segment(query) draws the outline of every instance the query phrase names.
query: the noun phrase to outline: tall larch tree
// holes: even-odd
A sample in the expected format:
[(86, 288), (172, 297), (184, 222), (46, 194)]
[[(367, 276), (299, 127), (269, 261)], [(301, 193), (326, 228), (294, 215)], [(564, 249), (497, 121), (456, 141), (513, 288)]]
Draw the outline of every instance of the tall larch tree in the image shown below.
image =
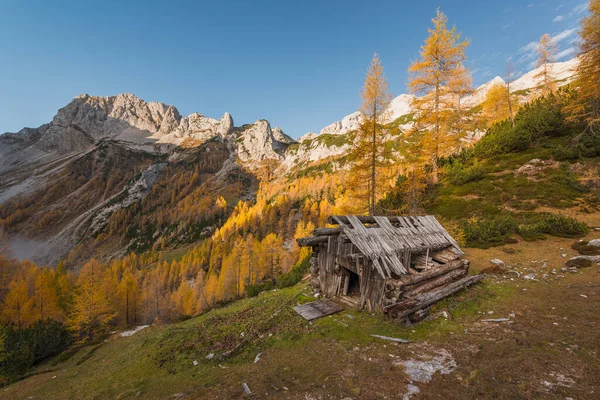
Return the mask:
[(556, 84), (553, 78), (550, 64), (554, 63), (555, 59), (554, 57), (558, 49), (558, 48), (552, 37), (547, 33), (541, 36), (538, 47), (538, 58), (536, 66), (538, 68), (542, 67), (540, 71), (535, 76), (535, 78), (541, 80), (542, 90), (542, 94), (548, 94), (554, 92), (556, 89)]
[(70, 314), (68, 323), (70, 327), (81, 341), (85, 341), (92, 340), (108, 331), (110, 323), (117, 314), (114, 310), (108, 300), (103, 283), (104, 279), (103, 273), (104, 267), (96, 260), (92, 259), (84, 265), (79, 275), (76, 283), (77, 287), (72, 313)]
[(595, 135), (598, 134), (600, 123), (600, 0), (591, 0), (589, 4), (589, 14), (582, 19), (581, 24), (580, 36), (581, 40), (579, 54), (579, 63), (577, 69), (577, 77), (576, 84), (578, 88), (576, 95), (571, 104), (567, 108), (568, 115), (567, 118), (571, 121), (577, 123), (584, 123), (585, 127), (583, 134), (588, 133)]
[(490, 87), (486, 94), (483, 104), (483, 113), (487, 122), (488, 126), (508, 118), (510, 114), (509, 110), (508, 93), (508, 87), (504, 84), (496, 83)]
[(388, 91), (388, 85), (379, 56), (376, 52), (368, 69), (361, 95), (362, 99), (362, 106), (360, 110), (362, 121), (361, 126), (358, 131), (350, 157), (353, 166), (349, 174), (348, 182), (354, 197), (362, 202), (366, 200), (369, 215), (375, 215), (376, 197), (378, 184), (377, 170), (383, 148), (382, 144), (385, 134), (381, 123), (391, 101), (391, 96)]
[(469, 40), (462, 40), (454, 27), (447, 29), (447, 17), (438, 9), (436, 13), (436, 17), (432, 19), (433, 27), (428, 30), (429, 35), (420, 51), (420, 58), (409, 65), (409, 79), (408, 86), (411, 93), (415, 96), (411, 105), (416, 112), (415, 117), (417, 129), (424, 133), (424, 139), (421, 143), (428, 146), (432, 168), (431, 183), (438, 183), (438, 161), (441, 152), (451, 137), (452, 110), (456, 109), (451, 91), (453, 87), (465, 87), (456, 81), (464, 74), (463, 69), (466, 58), (466, 49), (469, 44)]

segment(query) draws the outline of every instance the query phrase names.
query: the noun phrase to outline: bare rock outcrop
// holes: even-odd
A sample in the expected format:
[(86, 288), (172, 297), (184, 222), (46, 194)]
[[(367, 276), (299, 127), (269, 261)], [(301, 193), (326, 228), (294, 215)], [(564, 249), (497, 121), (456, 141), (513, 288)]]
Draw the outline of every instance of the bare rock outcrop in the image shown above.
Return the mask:
[(581, 256), (577, 256), (570, 259), (566, 262), (566, 267), (585, 268), (590, 267), (594, 265), (600, 265), (600, 256), (591, 256), (583, 255)]

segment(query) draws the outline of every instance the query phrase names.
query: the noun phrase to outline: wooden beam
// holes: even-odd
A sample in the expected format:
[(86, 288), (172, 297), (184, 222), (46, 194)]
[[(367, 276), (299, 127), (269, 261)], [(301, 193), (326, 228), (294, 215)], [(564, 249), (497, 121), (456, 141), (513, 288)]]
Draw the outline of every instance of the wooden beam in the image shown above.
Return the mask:
[(326, 236), (310, 236), (308, 237), (300, 238), (296, 239), (297, 242), (300, 247), (315, 247), (322, 243), (326, 243), (328, 241), (328, 237)]
[[(342, 223), (346, 224), (350, 224), (349, 220), (348, 220), (347, 216), (330, 216), (328, 219), (328, 223), (331, 224), (338, 224), (337, 220), (334, 218), (338, 218)], [(357, 216), (358, 220), (362, 223), (368, 223), (372, 224), (376, 222), (373, 216)]]
[(408, 297), (414, 297), (433, 290), (439, 288), (439, 287), (453, 282), (466, 276), (468, 272), (466, 268), (460, 268), (449, 272), (443, 275), (439, 276), (427, 281), (424, 281), (417, 285), (410, 286), (403, 294), (403, 296)]
[(386, 307), (384, 308), (384, 312), (391, 317), (400, 319), (408, 316), (422, 309), (426, 308), (447, 297), (483, 279), (484, 275), (471, 275), (449, 284), (437, 290), (420, 295), (413, 299), (406, 300)]
[(456, 269), (468, 268), (468, 261), (466, 260), (459, 259), (450, 262), (440, 267), (434, 268), (428, 271), (417, 274), (412, 275), (401, 281), (401, 288), (413, 285), (423, 281), (428, 280), (447, 273)]
[(316, 236), (329, 236), (338, 234), (342, 232), (342, 228), (341, 227), (338, 227), (334, 228), (317, 228), (313, 231), (313, 235)]

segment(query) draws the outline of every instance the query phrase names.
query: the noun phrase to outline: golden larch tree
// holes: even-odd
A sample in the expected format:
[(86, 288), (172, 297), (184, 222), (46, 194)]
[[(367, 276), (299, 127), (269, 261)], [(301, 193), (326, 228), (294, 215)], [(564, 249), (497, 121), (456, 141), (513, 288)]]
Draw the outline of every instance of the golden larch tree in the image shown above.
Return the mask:
[(72, 311), (69, 317), (68, 324), (78, 337), (82, 341), (92, 340), (104, 334), (108, 331), (110, 323), (116, 315), (116, 313), (109, 302), (103, 285), (104, 277), (103, 271), (104, 267), (96, 260), (92, 259), (84, 265), (79, 275), (76, 283), (77, 288)]
[(589, 4), (589, 14), (581, 20), (581, 25), (580, 36), (581, 40), (579, 54), (579, 63), (577, 69), (577, 81), (576, 79), (577, 92), (572, 102), (566, 109), (568, 113), (567, 119), (576, 123), (584, 123), (585, 127), (584, 133), (588, 132), (594, 135), (598, 134), (598, 128), (600, 124), (600, 0), (591, 0)]
[(542, 92), (544, 94), (548, 94), (554, 92), (556, 89), (556, 84), (553, 78), (550, 64), (554, 63), (555, 59), (554, 57), (558, 49), (558, 48), (552, 37), (547, 33), (541, 36), (538, 47), (538, 58), (536, 67), (541, 69), (535, 76), (535, 78), (541, 80)]
[(483, 103), (483, 112), (488, 125), (489, 126), (497, 122), (502, 121), (510, 117), (509, 105), (508, 98), (509, 98), (507, 85), (503, 84), (497, 83), (490, 87), (485, 96), (485, 99)]
[(463, 88), (469, 85), (460, 82), (461, 79), (467, 79), (464, 69), (464, 63), (466, 59), (466, 49), (469, 44), (469, 40), (462, 40), (454, 27), (447, 29), (447, 17), (438, 9), (435, 16), (432, 20), (434, 26), (427, 31), (430, 33), (420, 51), (420, 58), (409, 65), (409, 79), (408, 86), (411, 94), (415, 95), (412, 106), (415, 111), (415, 121), (419, 131), (423, 131), (426, 137), (421, 143), (429, 145), (430, 160), (432, 167), (432, 183), (438, 183), (438, 160), (442, 151), (451, 139), (451, 126), (453, 119), (453, 110), (457, 109), (456, 96), (452, 95), (452, 88)]
[(391, 96), (388, 91), (388, 85), (379, 56), (376, 52), (368, 69), (361, 95), (362, 99), (362, 106), (360, 110), (362, 121), (360, 128), (354, 141), (354, 145), (349, 157), (352, 167), (348, 177), (348, 185), (353, 197), (361, 203), (366, 201), (369, 214), (374, 216), (378, 183), (377, 170), (382, 160), (383, 141), (385, 133), (381, 124), (386, 116), (386, 112), (391, 101)]

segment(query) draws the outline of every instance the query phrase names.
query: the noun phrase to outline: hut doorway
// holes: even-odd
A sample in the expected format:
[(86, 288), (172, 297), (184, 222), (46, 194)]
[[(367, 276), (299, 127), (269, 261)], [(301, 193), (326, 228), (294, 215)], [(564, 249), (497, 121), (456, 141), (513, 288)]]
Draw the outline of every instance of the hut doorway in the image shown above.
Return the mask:
[(348, 269), (343, 268), (344, 275), (344, 280), (342, 290), (342, 295), (355, 298), (360, 298), (360, 276), (356, 273)]

